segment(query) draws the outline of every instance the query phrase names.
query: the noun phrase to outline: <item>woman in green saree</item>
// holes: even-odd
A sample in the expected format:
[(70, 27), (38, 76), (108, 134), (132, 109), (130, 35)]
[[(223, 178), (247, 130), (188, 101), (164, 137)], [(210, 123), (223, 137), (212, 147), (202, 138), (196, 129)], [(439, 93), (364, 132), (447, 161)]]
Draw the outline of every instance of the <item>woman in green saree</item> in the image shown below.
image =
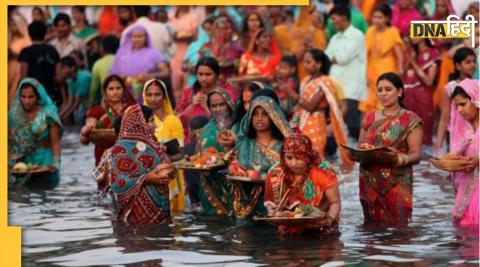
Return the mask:
[[(237, 127), (232, 125), (233, 119), (234, 104), (229, 93), (220, 88), (216, 88), (209, 92), (207, 100), (207, 105), (212, 115), (212, 117), (202, 130), (201, 147), (202, 151), (212, 147), (219, 152), (224, 152), (225, 147), (219, 144), (220, 133), (227, 133), (222, 130), (229, 129), (235, 133)], [(222, 178), (218, 172), (212, 170), (208, 175), (202, 174), (200, 177), (200, 199), (203, 209), (203, 214), (208, 216), (215, 215), (228, 215), (232, 209), (232, 201), (230, 191), (230, 183)]]
[(41, 177), (24, 177), (21, 179), (17, 178), (14, 182), (49, 187), (54, 187), (59, 184), (60, 157), (61, 153), (60, 140), (62, 126), (56, 107), (46, 92), (44, 87), (35, 79), (31, 78), (25, 78), (19, 83), (11, 108), (8, 113), (9, 149), (9, 165), (10, 167), (19, 162), (36, 165), (49, 167), (50, 173)]
[[(281, 107), (272, 98), (265, 96), (258, 96), (252, 102), (248, 112), (240, 124), (238, 138), (237, 142), (234, 149), (237, 155), (237, 161), (244, 167), (249, 170), (253, 169), (259, 172), (263, 178), (270, 168), (278, 162), (280, 158), (280, 150), (283, 140), (292, 133)], [(263, 184), (258, 184), (242, 182), (234, 182), (232, 187), (233, 197), (233, 207), (237, 218), (244, 218), (253, 214), (260, 215), (266, 215), (267, 211), (263, 204)]]

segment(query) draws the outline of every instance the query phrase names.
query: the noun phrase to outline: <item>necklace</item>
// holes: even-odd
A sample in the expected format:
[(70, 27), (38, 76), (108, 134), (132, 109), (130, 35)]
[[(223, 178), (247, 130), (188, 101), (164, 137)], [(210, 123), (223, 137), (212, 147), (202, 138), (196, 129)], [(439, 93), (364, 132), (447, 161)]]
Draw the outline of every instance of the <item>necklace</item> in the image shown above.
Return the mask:
[(393, 118), (398, 117), (398, 116), (402, 110), (401, 106), (400, 108), (396, 114), (392, 116), (393, 115), (388, 115), (386, 114), (384, 109), (383, 108), (381, 112), (383, 116), (389, 118)]
[(260, 145), (268, 148), (273, 138), (274, 137), (270, 136), (267, 143), (266, 144), (266, 145), (261, 143), (261, 142), (258, 141), (260, 140), (256, 140), (256, 143)]

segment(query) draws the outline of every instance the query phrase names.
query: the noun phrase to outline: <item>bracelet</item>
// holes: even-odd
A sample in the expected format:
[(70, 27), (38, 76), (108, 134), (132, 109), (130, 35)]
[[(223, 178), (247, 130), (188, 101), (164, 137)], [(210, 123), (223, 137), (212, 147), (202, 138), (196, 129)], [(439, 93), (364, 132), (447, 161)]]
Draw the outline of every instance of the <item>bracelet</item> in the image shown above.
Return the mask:
[(404, 159), (400, 153), (398, 154), (397, 155), (396, 153), (397, 159), (395, 166), (403, 166), (403, 161)]
[(403, 153), (399, 153), (398, 155), (397, 153), (397, 163), (395, 165), (400, 167), (403, 166), (407, 165), (408, 163), (408, 155)]

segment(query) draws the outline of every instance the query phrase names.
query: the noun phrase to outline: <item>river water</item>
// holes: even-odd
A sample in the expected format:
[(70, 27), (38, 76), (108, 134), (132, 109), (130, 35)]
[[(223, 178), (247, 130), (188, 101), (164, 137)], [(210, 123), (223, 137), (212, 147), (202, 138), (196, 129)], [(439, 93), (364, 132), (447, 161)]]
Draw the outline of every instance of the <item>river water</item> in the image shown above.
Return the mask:
[(453, 190), (448, 174), (431, 168), (425, 161), (416, 166), (414, 176), (414, 202), (413, 221), (409, 226), (401, 228), (367, 228), (363, 226), (363, 216), (358, 197), (358, 171), (339, 177), (342, 202), (342, 220), (340, 226), (341, 235), (333, 237), (313, 237), (307, 236), (279, 237), (273, 227), (242, 225), (229, 219), (200, 217), (189, 213), (174, 217), (172, 225), (163, 227), (120, 227), (113, 224), (111, 218), (111, 202), (109, 198), (102, 198), (97, 194), (96, 185), (89, 175), (94, 164), (93, 146), (80, 146), (77, 132), (69, 130), (62, 138), (62, 175), (60, 185), (52, 190), (47, 190), (13, 187), (9, 188), (9, 224), (23, 226), (22, 266), (237, 266), (259, 266), (263, 265), (282, 266), (479, 266), (479, 231), (458, 230), (451, 226), (450, 211), (453, 204)]

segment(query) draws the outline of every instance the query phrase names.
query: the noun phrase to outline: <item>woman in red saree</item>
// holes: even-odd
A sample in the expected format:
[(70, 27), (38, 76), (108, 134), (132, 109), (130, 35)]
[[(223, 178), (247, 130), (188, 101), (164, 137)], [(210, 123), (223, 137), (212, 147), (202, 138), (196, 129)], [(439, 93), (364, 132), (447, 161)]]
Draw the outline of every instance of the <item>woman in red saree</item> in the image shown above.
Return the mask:
[(299, 233), (305, 230), (325, 230), (328, 232), (335, 232), (337, 229), (339, 216), (341, 207), (336, 174), (329, 166), (328, 162), (325, 161), (320, 164), (320, 158), (317, 152), (312, 148), (312, 144), (309, 138), (302, 134), (296, 134), (286, 138), (282, 146), (280, 164), (269, 171), (266, 177), (264, 203), (270, 216), (274, 216), (278, 212), (308, 205), (312, 205), (316, 208), (322, 211), (320, 217), (324, 218), (314, 225), (294, 226), (280, 226), (279, 231), (283, 233)]
[[(123, 79), (116, 75), (110, 75), (105, 80), (103, 84), (103, 97), (102, 104), (92, 107), (87, 113), (86, 125), (81, 129), (80, 140), (82, 144), (89, 144), (88, 134), (95, 129), (112, 129), (115, 118), (123, 114), (127, 107), (137, 102), (136, 101), (127, 89), (123, 80)], [(95, 163), (97, 166), (104, 151), (109, 148), (105, 146), (95, 146), (94, 152), (95, 156)]]
[(412, 165), (419, 163), (422, 153), (422, 120), (414, 113), (403, 108), (400, 103), (404, 93), (403, 85), (399, 75), (392, 73), (384, 73), (377, 79), (377, 94), (383, 107), (380, 111), (366, 113), (364, 119), (361, 130), (359, 142), (359, 147), (364, 148), (385, 146), (389, 150), (374, 153), (372, 158), (360, 163), (360, 199), (364, 214), (365, 223), (385, 223), (391, 225), (407, 225), (411, 219), (413, 203), (413, 176)]
[(405, 87), (405, 97), (404, 104), (406, 109), (410, 110), (419, 115), (424, 122), (424, 127), (423, 144), (431, 147), (432, 143), (434, 116), (433, 96), (435, 83), (437, 79), (439, 54), (437, 50), (433, 46), (433, 42), (429, 39), (412, 38), (410, 42), (411, 47), (407, 50), (405, 70), (402, 77)]
[(239, 72), (239, 76), (259, 76), (273, 78), (276, 68), (280, 61), (282, 55), (280, 50), (274, 41), (271, 33), (267, 29), (263, 28), (257, 32), (248, 49), (242, 56), (240, 60)]

